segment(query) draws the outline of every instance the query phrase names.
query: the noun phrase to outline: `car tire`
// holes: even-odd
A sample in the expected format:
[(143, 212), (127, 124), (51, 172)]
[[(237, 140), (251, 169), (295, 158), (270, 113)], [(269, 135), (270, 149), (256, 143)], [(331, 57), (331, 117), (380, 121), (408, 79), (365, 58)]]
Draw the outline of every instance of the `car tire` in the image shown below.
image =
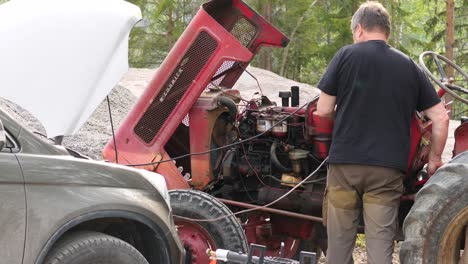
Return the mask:
[(58, 242), (46, 258), (44, 264), (88, 264), (92, 263), (107, 264), (148, 264), (148, 263), (141, 253), (128, 243), (119, 239), (102, 233), (84, 231), (86, 232), (78, 232), (67, 235), (60, 240)]
[[(242, 226), (236, 217), (232, 215), (232, 211), (225, 205), (219, 201), (214, 197), (202, 192), (193, 190), (174, 190), (169, 192), (176, 226), (178, 230), (179, 236), (187, 252), (186, 263), (197, 264), (202, 264), (209, 263), (209, 259), (206, 253), (207, 248), (216, 249), (225, 249), (237, 252), (245, 253), (248, 249), (245, 235)], [(217, 218), (224, 218), (214, 221), (205, 221), (201, 222), (195, 221), (190, 221), (190, 219), (208, 220)]]
[(439, 169), (429, 180), (416, 196), (415, 202), (405, 220), (403, 227), (405, 238), (401, 245), (400, 252), (400, 260), (402, 264), (458, 263), (460, 256), (460, 251), (464, 248), (463, 243), (468, 221), (468, 171), (468, 152), (465, 152), (454, 159), (448, 164)]

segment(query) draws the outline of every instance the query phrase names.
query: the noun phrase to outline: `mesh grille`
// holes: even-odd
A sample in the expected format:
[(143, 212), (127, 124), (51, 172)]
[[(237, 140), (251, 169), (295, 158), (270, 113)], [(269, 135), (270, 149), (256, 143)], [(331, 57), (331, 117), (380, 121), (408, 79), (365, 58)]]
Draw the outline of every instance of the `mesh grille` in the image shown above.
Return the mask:
[(245, 18), (241, 16), (241, 18), (237, 20), (232, 29), (230, 32), (240, 43), (246, 47), (248, 47), (252, 40), (253, 40), (257, 33), (256, 27)]
[(182, 124), (183, 124), (188, 127), (189, 127), (190, 121), (188, 113), (184, 118), (182, 122)]
[(133, 132), (138, 136), (146, 143), (150, 143), (157, 134), (173, 110), (184, 95), (192, 83), (206, 64), (217, 48), (218, 44), (207, 32), (201, 32), (195, 41), (189, 49), (181, 61), (162, 88), (160, 93), (155, 98), (135, 127)]
[[(235, 61), (224, 61), (223, 63), (217, 71), (214, 76), (221, 74), (230, 69), (235, 65)], [(225, 76), (226, 75), (222, 76), (213, 81), (214, 82), (209, 83), (208, 87), (207, 87), (208, 89), (215, 88), (221, 84)]]
[[(234, 24), (230, 32), (243, 46), (248, 47), (252, 41), (255, 37), (257, 33), (256, 27), (248, 20), (244, 17), (240, 17)], [(213, 88), (221, 84), (226, 76), (226, 74), (229, 74), (229, 70), (235, 67), (240, 66), (234, 61), (224, 61), (223, 63), (217, 71), (214, 76), (217, 76), (224, 73), (224, 76), (220, 76), (215, 80), (209, 84), (207, 88)]]

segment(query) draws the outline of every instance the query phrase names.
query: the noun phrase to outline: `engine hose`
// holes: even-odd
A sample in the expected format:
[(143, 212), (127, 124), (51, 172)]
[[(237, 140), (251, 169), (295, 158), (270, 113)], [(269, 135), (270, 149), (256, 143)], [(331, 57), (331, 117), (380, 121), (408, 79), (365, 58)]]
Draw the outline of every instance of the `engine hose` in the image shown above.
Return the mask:
[(227, 108), (229, 112), (231, 122), (235, 121), (236, 116), (238, 111), (235, 103), (231, 98), (224, 96), (219, 96), (218, 95), (217, 100), (218, 105), (223, 106)]
[(277, 141), (273, 141), (275, 142), (271, 145), (270, 152), (271, 162), (282, 172), (287, 173), (292, 172), (292, 168), (288, 168), (282, 165), (278, 158), (276, 154)]

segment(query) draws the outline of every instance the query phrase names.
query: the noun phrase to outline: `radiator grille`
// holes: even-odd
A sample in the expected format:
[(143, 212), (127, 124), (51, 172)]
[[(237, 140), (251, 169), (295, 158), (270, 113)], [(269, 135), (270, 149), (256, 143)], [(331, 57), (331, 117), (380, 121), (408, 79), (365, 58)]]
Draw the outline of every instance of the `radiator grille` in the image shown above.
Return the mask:
[[(221, 84), (224, 79), (226, 75), (226, 71), (234, 67), (235, 67), (235, 61), (224, 61), (222, 65), (218, 69), (214, 76), (216, 76), (220, 75), (219, 77), (208, 84), (208, 89), (216, 88)], [(221, 76), (221, 73), (222, 74), (224, 75)]]
[[(232, 35), (244, 46), (248, 48), (251, 44), (252, 40), (256, 37), (257, 33), (256, 26), (244, 17), (240, 16), (237, 20), (233, 25), (230, 31), (231, 35)], [(229, 75), (231, 70), (234, 70), (240, 66), (238, 62), (234, 61), (224, 61), (214, 76), (215, 79), (209, 84), (207, 88), (213, 88), (223, 83), (223, 81), (227, 75)]]
[(235, 23), (233, 27), (230, 32), (240, 43), (246, 47), (249, 47), (250, 44), (252, 40), (253, 40), (257, 33), (256, 27), (244, 17), (240, 17)]
[(155, 98), (137, 124), (134, 129), (135, 134), (146, 143), (150, 143), (160, 130), (167, 119), (186, 92), (215, 51), (219, 43), (206, 32), (201, 32), (183, 58), (163, 87), (160, 92)]

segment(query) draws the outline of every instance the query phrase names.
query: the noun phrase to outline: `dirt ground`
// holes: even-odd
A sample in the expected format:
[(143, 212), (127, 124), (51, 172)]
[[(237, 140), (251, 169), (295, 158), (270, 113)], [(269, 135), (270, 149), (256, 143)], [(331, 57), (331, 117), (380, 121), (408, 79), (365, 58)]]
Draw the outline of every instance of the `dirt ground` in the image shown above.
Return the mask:
[[(367, 263), (367, 259), (365, 247), (361, 246), (356, 246), (354, 250), (353, 255), (354, 263), (357, 264), (365, 264)], [(393, 264), (397, 264), (401, 263), (399, 261), (398, 252), (399, 246), (400, 245), (396, 244), (395, 249), (393, 256)], [(325, 264), (325, 257), (326, 256), (322, 255), (319, 260), (319, 264)]]

